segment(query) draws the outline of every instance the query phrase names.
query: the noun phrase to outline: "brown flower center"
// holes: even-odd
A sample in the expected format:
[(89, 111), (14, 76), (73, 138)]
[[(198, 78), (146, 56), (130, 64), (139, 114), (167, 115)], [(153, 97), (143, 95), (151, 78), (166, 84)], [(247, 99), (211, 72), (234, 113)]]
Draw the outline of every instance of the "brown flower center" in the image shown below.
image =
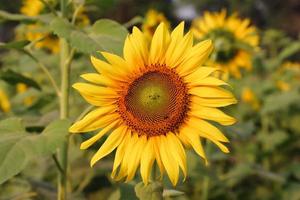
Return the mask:
[(177, 74), (177, 73), (165, 66), (157, 65), (153, 66), (147, 66), (144, 71), (135, 78), (128, 86), (124, 88), (118, 103), (120, 114), (127, 125), (140, 135), (154, 136), (168, 133), (170, 131), (175, 131), (184, 120), (188, 106), (188, 96), (187, 89), (181, 78)]

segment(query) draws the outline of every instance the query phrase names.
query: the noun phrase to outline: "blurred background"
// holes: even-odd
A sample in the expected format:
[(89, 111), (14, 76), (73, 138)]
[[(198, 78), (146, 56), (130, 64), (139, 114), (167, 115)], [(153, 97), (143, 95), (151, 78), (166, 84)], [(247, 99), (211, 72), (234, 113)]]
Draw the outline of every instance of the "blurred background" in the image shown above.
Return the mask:
[[(74, 5), (83, 5), (75, 25), (88, 33), (92, 24), (100, 18), (112, 19), (123, 25), (130, 31), (133, 25), (139, 26), (146, 34), (152, 34), (159, 22), (163, 21), (173, 28), (181, 21), (186, 21), (186, 31), (194, 31), (196, 40), (211, 37), (215, 42), (215, 52), (210, 62), (224, 68), (224, 74), (218, 75), (230, 83), (233, 92), (239, 103), (224, 109), (238, 120), (236, 124), (226, 128), (220, 127), (230, 140), (228, 146), (231, 152), (225, 155), (213, 145), (206, 149), (210, 163), (209, 167), (193, 152), (188, 152), (188, 168), (189, 176), (185, 182), (178, 184), (176, 195), (165, 195), (165, 199), (225, 199), (300, 200), (300, 0), (179, 0), (85, 0), (74, 0)], [(52, 87), (34, 60), (14, 47), (0, 48), (0, 118), (17, 117), (22, 118), (28, 133), (40, 132), (45, 126), (58, 117), (58, 102)], [(59, 50), (57, 36), (49, 30), (50, 9), (41, 4), (39, 0), (0, 0), (0, 44), (28, 39), (35, 56), (40, 58), (49, 68), (54, 77), (58, 77), (60, 72), (57, 68)], [(111, 180), (110, 175), (113, 158), (111, 154), (93, 168), (89, 168), (89, 160), (100, 144), (86, 151), (79, 151), (79, 143), (90, 136), (91, 134), (73, 137), (70, 153), (71, 168), (69, 189), (73, 192), (70, 199), (102, 200), (107, 199), (137, 199), (133, 185), (141, 180), (139, 174), (133, 183), (122, 183)], [(50, 156), (30, 160), (22, 172), (0, 185), (0, 200), (43, 199), (55, 199), (56, 170), (55, 165)], [(195, 19), (204, 19), (208, 28), (212, 23), (208, 19), (217, 20), (216, 14), (223, 11), (228, 19), (233, 16), (239, 20), (235, 26), (236, 30), (243, 26), (248, 27), (256, 41), (252, 43), (243, 38), (235, 38), (235, 29), (226, 30), (232, 33), (229, 39), (223, 35), (219, 35), (207, 28), (199, 27), (201, 23)], [(90, 52), (78, 44), (71, 70), (71, 83), (78, 81), (81, 73), (93, 70), (89, 60)], [(71, 91), (71, 117), (74, 121), (87, 106), (81, 97), (76, 92)], [(55, 9), (59, 6), (56, 0), (44, 0)], [(41, 16), (43, 21), (39, 23), (32, 22), (30, 17)], [(246, 56), (242, 56), (231, 62), (238, 52), (246, 52)], [(165, 188), (172, 189), (171, 183), (165, 178)], [(225, 50), (233, 53), (221, 59)], [(115, 52), (123, 52), (116, 45)], [(208, 187), (208, 196), (203, 189)], [(212, 16), (204, 18), (206, 12)]]

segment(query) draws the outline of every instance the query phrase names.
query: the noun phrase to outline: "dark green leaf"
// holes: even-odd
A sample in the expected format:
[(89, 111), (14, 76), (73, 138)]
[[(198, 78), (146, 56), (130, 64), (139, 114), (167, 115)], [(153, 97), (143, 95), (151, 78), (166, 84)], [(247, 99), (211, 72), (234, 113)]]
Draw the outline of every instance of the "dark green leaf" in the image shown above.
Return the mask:
[(8, 70), (1, 72), (0, 73), (0, 79), (4, 80), (5, 81), (10, 84), (15, 85), (19, 83), (23, 83), (27, 85), (35, 88), (39, 90), (41, 90), (41, 89), (37, 82), (32, 79), (22, 75), (22, 74), (16, 72), (9, 69), (10, 70)]

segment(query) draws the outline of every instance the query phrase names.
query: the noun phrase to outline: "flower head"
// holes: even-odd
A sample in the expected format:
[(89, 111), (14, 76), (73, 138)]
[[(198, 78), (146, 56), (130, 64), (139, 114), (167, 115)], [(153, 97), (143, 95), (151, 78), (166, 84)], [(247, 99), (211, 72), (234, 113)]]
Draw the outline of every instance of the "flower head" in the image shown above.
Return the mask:
[(23, 0), (23, 4), (20, 10), (21, 13), (26, 15), (29, 16), (37, 16), (44, 8), (44, 3), (43, 5), (42, 1), (38, 0)]
[(82, 78), (92, 83), (77, 83), (73, 85), (88, 102), (98, 108), (89, 113), (82, 119), (71, 126), (69, 130), (73, 133), (93, 131), (101, 129), (97, 134), (81, 144), (81, 149), (85, 149), (96, 143), (103, 135), (109, 134), (107, 139), (91, 159), (92, 166), (98, 161), (116, 149), (112, 177), (119, 180), (124, 178), (128, 181), (132, 179), (139, 166), (143, 182), (147, 185), (152, 167), (156, 161), (162, 175), (165, 170), (174, 186), (178, 183), (180, 168), (185, 178), (187, 174), (186, 156), (183, 144), (193, 148), (206, 162), (206, 157), (201, 143), (202, 139), (209, 139), (225, 153), (229, 152), (225, 144), (228, 140), (216, 127), (210, 124), (207, 120), (216, 122), (223, 125), (232, 125), (236, 120), (217, 108), (237, 103), (231, 92), (219, 87), (227, 84), (225, 82), (211, 76), (218, 68), (202, 66), (212, 51), (212, 43), (209, 39), (193, 45), (193, 37), (190, 31), (184, 35), (184, 23), (179, 24), (170, 34), (166, 26), (162, 22), (157, 28), (150, 43), (146, 37), (138, 28), (134, 27), (133, 32), (126, 39), (123, 51), (123, 58), (107, 52), (101, 52), (106, 61), (101, 60), (95, 57), (90, 58), (98, 73), (83, 74)]
[(6, 113), (10, 111), (11, 110), (11, 106), (10, 102), (6, 93), (3, 89), (0, 88), (0, 109), (4, 112)]
[(160, 23), (164, 23), (168, 30), (170, 29), (170, 24), (166, 17), (165, 17), (163, 13), (156, 11), (158, 10), (150, 9), (146, 14), (144, 21), (142, 25), (142, 30), (143, 32), (146, 36), (148, 39), (149, 37), (150, 41), (157, 27)]
[(194, 20), (192, 24), (192, 30), (194, 34), (197, 39), (203, 39), (208, 38), (213, 40), (215, 48), (214, 54), (212, 54), (211, 59), (213, 65), (221, 67), (224, 71), (230, 74), (236, 78), (240, 78), (241, 74), (240, 69), (243, 68), (250, 70), (251, 68), (251, 51), (258, 47), (258, 42), (259, 38), (255, 27), (250, 25), (250, 19), (241, 19), (235, 14), (227, 16), (225, 9), (220, 12), (205, 12), (203, 17), (200, 17)]

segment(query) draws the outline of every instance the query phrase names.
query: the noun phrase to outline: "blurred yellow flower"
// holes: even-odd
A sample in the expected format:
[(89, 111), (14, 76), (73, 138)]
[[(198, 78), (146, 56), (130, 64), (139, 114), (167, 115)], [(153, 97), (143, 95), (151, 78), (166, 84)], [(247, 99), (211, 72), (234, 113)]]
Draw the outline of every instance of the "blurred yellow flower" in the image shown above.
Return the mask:
[(153, 9), (151, 9), (147, 11), (144, 21), (142, 25), (142, 30), (146, 36), (147, 38), (151, 39), (158, 25), (162, 22), (164, 23), (168, 30), (170, 30), (170, 24), (166, 17), (165, 18), (164, 14)]
[(28, 16), (37, 16), (44, 8), (44, 4), (40, 1), (42, 0), (23, 0), (23, 4), (20, 10), (21, 13)]
[(193, 20), (191, 29), (194, 34), (195, 38), (200, 39), (205, 39), (209, 38), (213, 40), (215, 48), (215, 53), (211, 57), (210, 63), (214, 66), (221, 67), (225, 73), (229, 73), (231, 75), (236, 78), (241, 78), (241, 68), (243, 68), (250, 71), (252, 67), (251, 62), (251, 51), (255, 50), (258, 46), (259, 38), (255, 27), (250, 25), (250, 19), (242, 19), (238, 18), (237, 14), (227, 16), (226, 10), (222, 10), (221, 12), (205, 12), (203, 16)]
[(151, 171), (156, 161), (162, 175), (165, 171), (173, 185), (177, 184), (181, 170), (185, 180), (187, 175), (186, 156), (184, 145), (191, 147), (207, 162), (201, 140), (208, 139), (218, 146), (223, 152), (228, 153), (228, 148), (223, 144), (229, 141), (218, 128), (207, 121), (214, 121), (222, 125), (232, 125), (236, 120), (218, 108), (236, 103), (236, 99), (231, 92), (221, 87), (225, 82), (210, 75), (218, 68), (210, 67), (204, 67), (203, 64), (213, 49), (211, 40), (206, 40), (193, 45), (193, 37), (191, 33), (184, 34), (184, 23), (180, 23), (170, 34), (167, 26), (162, 23), (156, 28), (150, 42), (145, 34), (135, 27), (125, 40), (122, 57), (106, 52), (101, 52), (106, 62), (92, 56), (91, 61), (98, 73), (88, 73), (81, 76), (90, 83), (76, 83), (72, 86), (82, 95), (85, 100), (97, 107), (71, 126), (69, 132), (76, 133), (100, 130), (99, 132), (81, 144), (81, 149), (87, 149), (101, 139), (106, 134), (110, 134), (91, 160), (91, 166), (112, 152), (116, 149), (112, 173), (112, 178), (118, 180), (125, 179), (129, 181), (133, 179), (137, 169), (139, 168), (142, 179), (145, 184), (149, 182)]
[(243, 88), (241, 97), (242, 101), (250, 105), (251, 105), (254, 110), (259, 110), (260, 106), (259, 102), (255, 94), (252, 90), (253, 89), (251, 89), (247, 87), (246, 87), (244, 88)]
[(289, 91), (291, 88), (290, 84), (287, 83), (287, 82), (280, 80), (279, 79), (276, 83), (276, 86), (282, 91)]
[[(17, 93), (20, 93), (18, 94), (26, 92), (28, 90), (28, 86), (26, 84), (22, 83), (18, 83), (16, 86)], [(33, 99), (35, 98), (31, 97), (26, 97), (24, 100), (24, 105), (28, 106), (32, 105)]]
[(0, 109), (4, 112), (6, 113), (10, 111), (11, 107), (11, 105), (8, 97), (4, 90), (0, 88)]
[[(58, 53), (60, 48), (59, 47), (59, 40), (56, 36), (52, 34), (47, 31), (43, 30), (43, 26), (39, 24), (29, 24), (31, 25), (26, 25), (22, 30), (18, 29), (16, 35), (17, 39), (26, 39), (32, 42), (35, 42), (34, 47), (40, 49), (46, 49), (50, 51), (52, 52), (50, 53)], [(44, 7), (44, 4), (39, 0), (23, 0), (23, 5), (19, 11), (25, 15), (31, 16), (35, 16), (39, 14), (43, 11)], [(90, 21), (87, 15), (84, 13), (85, 11), (84, 7), (81, 7), (78, 12), (76, 23), (76, 24), (84, 26), (90, 24)]]

